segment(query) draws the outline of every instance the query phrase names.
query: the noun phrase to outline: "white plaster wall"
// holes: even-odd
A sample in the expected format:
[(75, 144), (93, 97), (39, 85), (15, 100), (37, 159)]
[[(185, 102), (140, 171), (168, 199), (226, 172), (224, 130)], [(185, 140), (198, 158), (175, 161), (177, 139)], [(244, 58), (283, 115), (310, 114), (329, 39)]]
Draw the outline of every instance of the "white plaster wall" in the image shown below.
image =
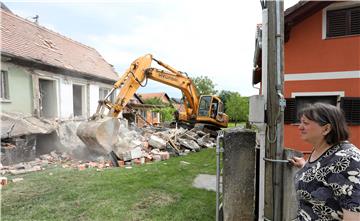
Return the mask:
[(89, 99), (90, 111), (89, 115), (92, 116), (96, 111), (98, 105), (99, 95), (99, 85), (90, 84), (89, 87)]
[(69, 119), (73, 117), (73, 90), (72, 83), (70, 80), (62, 79), (60, 81), (60, 117), (63, 119)]

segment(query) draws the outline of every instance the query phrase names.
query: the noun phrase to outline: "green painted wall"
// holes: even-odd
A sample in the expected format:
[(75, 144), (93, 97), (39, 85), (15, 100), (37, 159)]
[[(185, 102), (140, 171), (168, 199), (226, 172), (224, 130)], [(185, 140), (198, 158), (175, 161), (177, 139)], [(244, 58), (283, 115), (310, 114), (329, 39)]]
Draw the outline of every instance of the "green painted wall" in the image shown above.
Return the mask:
[[(27, 113), (31, 114), (33, 107), (33, 98), (32, 81), (31, 74), (27, 73), (26, 70), (18, 66), (2, 64), (2, 69), (8, 71), (9, 91), (10, 102), (1, 102), (1, 111), (16, 112)], [(3, 67), (7, 66), (7, 68), (3, 68)]]

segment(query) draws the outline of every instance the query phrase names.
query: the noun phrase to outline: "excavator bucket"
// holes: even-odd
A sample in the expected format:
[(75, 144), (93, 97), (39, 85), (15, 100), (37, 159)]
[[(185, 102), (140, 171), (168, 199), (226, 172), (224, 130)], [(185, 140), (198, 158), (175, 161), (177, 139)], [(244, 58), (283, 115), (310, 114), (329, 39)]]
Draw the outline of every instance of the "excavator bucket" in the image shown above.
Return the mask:
[(77, 129), (77, 135), (85, 144), (89, 150), (103, 155), (108, 154), (112, 151), (112, 147), (117, 141), (117, 137), (120, 126), (120, 123), (118, 119), (113, 117), (106, 117), (95, 120), (90, 120), (86, 122), (82, 122)]

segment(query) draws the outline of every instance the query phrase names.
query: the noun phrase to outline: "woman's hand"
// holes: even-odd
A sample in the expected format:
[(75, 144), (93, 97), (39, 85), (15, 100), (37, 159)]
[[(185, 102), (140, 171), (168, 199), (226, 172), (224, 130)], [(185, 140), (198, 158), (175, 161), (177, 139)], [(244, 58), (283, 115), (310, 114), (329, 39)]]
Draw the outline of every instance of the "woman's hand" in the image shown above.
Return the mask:
[(303, 168), (306, 162), (304, 158), (298, 157), (294, 157), (290, 159), (289, 158), (289, 162), (294, 166), (298, 168)]
[(358, 212), (353, 212), (343, 209), (342, 208), (343, 212), (343, 220), (346, 221), (356, 221), (360, 220), (360, 213)]

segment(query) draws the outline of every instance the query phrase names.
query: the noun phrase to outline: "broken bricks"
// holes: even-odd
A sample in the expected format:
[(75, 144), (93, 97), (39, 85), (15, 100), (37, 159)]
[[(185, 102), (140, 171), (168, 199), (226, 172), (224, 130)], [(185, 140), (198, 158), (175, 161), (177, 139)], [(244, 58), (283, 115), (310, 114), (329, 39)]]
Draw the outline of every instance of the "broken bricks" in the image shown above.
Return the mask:
[(168, 160), (172, 156), (181, 156), (185, 155), (191, 151), (198, 151), (202, 148), (210, 148), (215, 145), (215, 141), (210, 135), (195, 129), (190, 130), (184, 129), (173, 129), (167, 128), (159, 129), (147, 128), (143, 129), (137, 128), (137, 131), (124, 130), (127, 128), (122, 128), (123, 132), (118, 136), (125, 136), (119, 141), (116, 156), (118, 157), (116, 160), (117, 165), (114, 164), (107, 156), (94, 158), (93, 156), (91, 161), (79, 161), (72, 158), (74, 157), (73, 153), (69, 154), (66, 152), (58, 152), (54, 151), (40, 156), (34, 160), (26, 163), (21, 163), (14, 165), (4, 166), (0, 165), (0, 171), (2, 175), (9, 173), (14, 175), (43, 170), (47, 165), (52, 164), (55, 166), (59, 164), (64, 168), (71, 168), (79, 170), (84, 170), (88, 168), (95, 168), (99, 171), (112, 166), (129, 167), (135, 164), (139, 165), (152, 162)]
[(3, 186), (7, 185), (8, 181), (7, 177), (0, 177), (0, 185)]

